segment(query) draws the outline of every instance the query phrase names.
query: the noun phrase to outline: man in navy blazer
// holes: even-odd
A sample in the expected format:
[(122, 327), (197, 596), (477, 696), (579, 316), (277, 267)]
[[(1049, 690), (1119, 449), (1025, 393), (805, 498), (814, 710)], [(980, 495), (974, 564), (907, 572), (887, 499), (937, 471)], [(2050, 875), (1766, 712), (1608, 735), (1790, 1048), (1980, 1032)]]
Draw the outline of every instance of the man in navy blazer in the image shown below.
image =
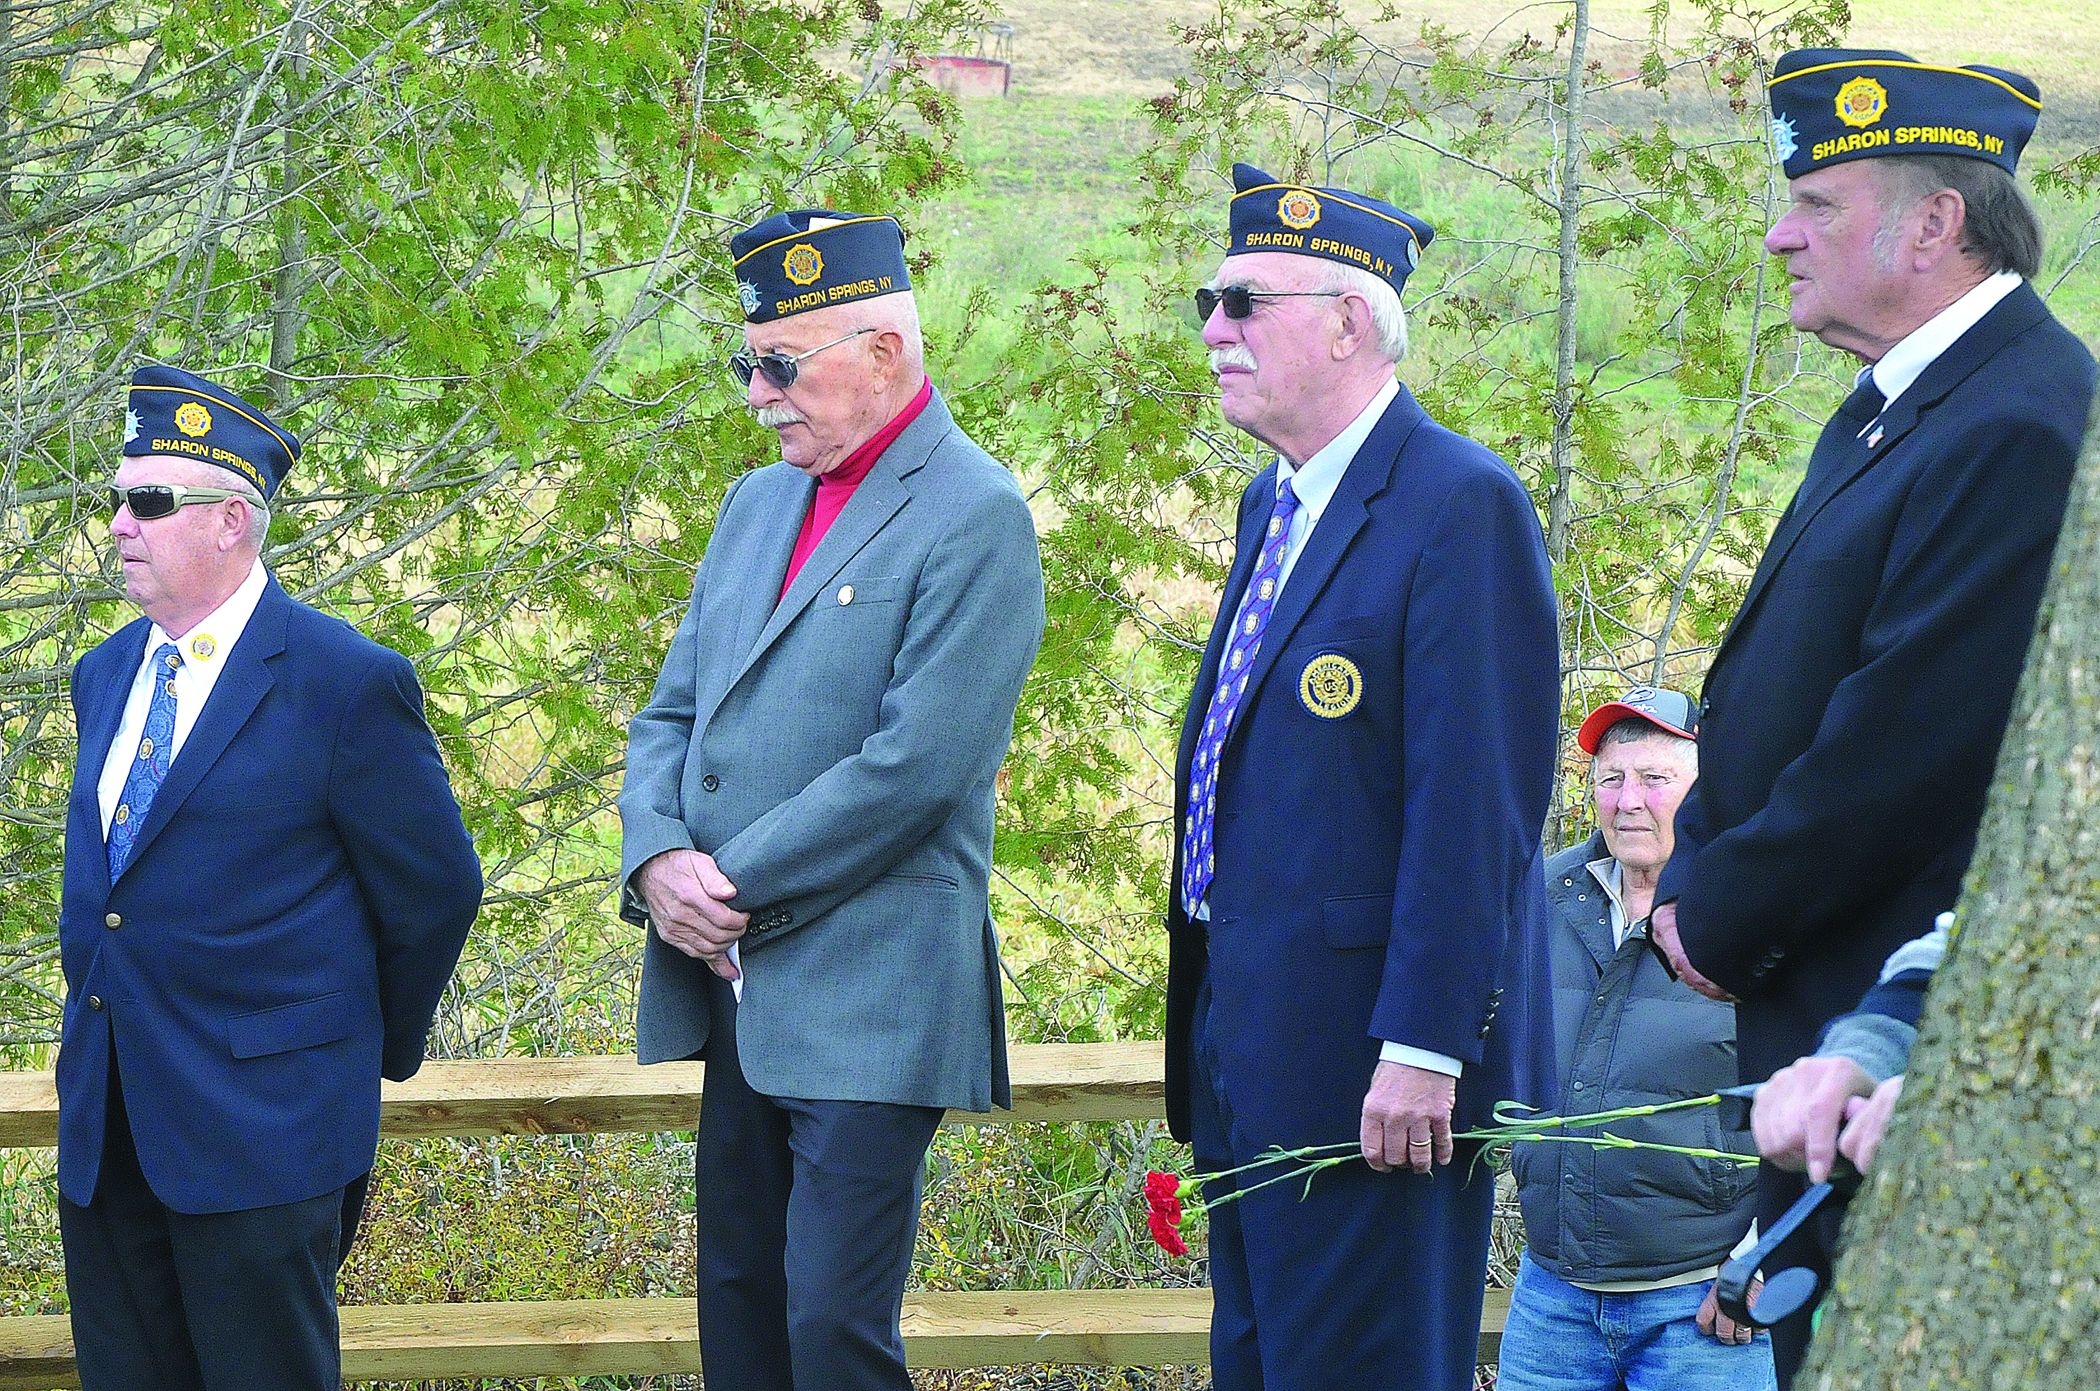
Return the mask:
[(60, 1215), (73, 1331), (85, 1391), (338, 1387), (340, 1382), (334, 1280), (355, 1227), (377, 1142), (380, 1078), (405, 1079), (420, 1067), (428, 1026), (478, 907), (482, 878), (405, 659), (287, 596), (260, 561), (271, 495), (299, 453), (297, 440), (236, 394), (173, 367), (147, 366), (133, 381), (110, 526), (128, 594), (144, 613), (83, 657), (71, 677), (80, 751), (68, 811), (60, 936), (67, 991), (58, 1059)]
[[(2013, 172), (2042, 105), (2034, 83), (2000, 68), (1931, 66), (1894, 51), (1814, 49), (1783, 55), (1769, 83), (1775, 143), (1790, 183), (1791, 207), (1766, 236), (1767, 249), (1787, 260), (1794, 325), (1868, 364), (1820, 439), (1711, 666), (1702, 695), (1702, 776), (1678, 812), (1675, 852), (1659, 883), (1653, 937), (1685, 980), (1716, 998), (1737, 997), (1743, 1078), (1758, 1082), (1815, 1047), (1819, 1030), (1860, 998), (1888, 954), (1958, 896), (2023, 661), (2094, 390), (2095, 362), (2028, 286), (2041, 261), (2042, 229)], [(1807, 1344), (1809, 1309), (1774, 1329), (1782, 1385), (1789, 1381)], [(1766, 1225), (1802, 1191), (1800, 1177), (1767, 1166), (1759, 1179)], [(1826, 1240), (1805, 1230), (1782, 1259), (1828, 1271)]]
[(1167, 1035), (1167, 1100), (1174, 1135), (1192, 1142), (1197, 1170), (1215, 1173), (1255, 1161), (1269, 1148), (1356, 1143), (1365, 1159), (1211, 1208), (1212, 1360), (1219, 1391), (1329, 1388), (1456, 1391), (1472, 1386), (1492, 1204), (1492, 1177), (1451, 1133), (1487, 1119), (1496, 1100), (1549, 1104), (1554, 1082), (1540, 837), (1550, 793), (1557, 732), (1558, 672), (1554, 605), (1539, 524), (1526, 490), (1495, 454), (1431, 421), (1393, 372), (1407, 342), (1398, 289), (1433, 233), (1422, 221), (1359, 193), (1287, 183), (1238, 165), (1225, 262), (1197, 299), (1226, 418), (1280, 455), (1244, 492), (1235, 557), (1189, 706), (1178, 756)]

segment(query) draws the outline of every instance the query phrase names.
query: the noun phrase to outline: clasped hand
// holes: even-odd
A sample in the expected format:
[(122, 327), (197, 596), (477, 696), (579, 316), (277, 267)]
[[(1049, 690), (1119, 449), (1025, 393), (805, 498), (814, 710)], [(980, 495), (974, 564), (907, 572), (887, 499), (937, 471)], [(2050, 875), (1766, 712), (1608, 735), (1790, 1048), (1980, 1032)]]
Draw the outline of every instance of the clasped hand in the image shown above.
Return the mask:
[(704, 962), (714, 974), (726, 980), (738, 979), (739, 971), (726, 955), (731, 947), (745, 932), (750, 916), (729, 906), (738, 891), (708, 853), (674, 848), (651, 857), (636, 871), (636, 886), (647, 905), (654, 930), (670, 947)]

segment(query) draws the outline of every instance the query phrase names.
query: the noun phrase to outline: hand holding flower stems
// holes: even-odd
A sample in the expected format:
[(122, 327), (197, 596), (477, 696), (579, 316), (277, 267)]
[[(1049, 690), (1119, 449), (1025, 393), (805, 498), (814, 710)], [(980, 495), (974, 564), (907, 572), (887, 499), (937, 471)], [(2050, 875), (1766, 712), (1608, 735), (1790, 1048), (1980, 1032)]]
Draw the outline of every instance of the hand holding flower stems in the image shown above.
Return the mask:
[[(1226, 1170), (1184, 1178), (1160, 1171), (1149, 1171), (1145, 1183), (1148, 1228), (1155, 1242), (1170, 1255), (1185, 1255), (1188, 1249), (1180, 1230), (1186, 1213), (1234, 1201), (1267, 1186), (1299, 1179), (1308, 1189), (1318, 1171), (1363, 1159), (1359, 1141), (1272, 1151), (1257, 1160)], [(1518, 1115), (1531, 1109), (1508, 1101), (1493, 1107), (1494, 1125), (1453, 1134), (1453, 1139), (1482, 1141), (1473, 1163), (1495, 1149), (1523, 1142), (1558, 1142), (1626, 1149), (1643, 1149), (1752, 1165), (1758, 1162), (1757, 1156), (1703, 1148), (1634, 1140), (1608, 1132), (1589, 1135), (1553, 1133), (1571, 1127), (1592, 1128), (1617, 1121), (1718, 1104), (1719, 1094), (1671, 1102), (1648, 1104), (1568, 1117)], [(1278, 1165), (1291, 1166), (1273, 1175), (1205, 1203), (1201, 1191), (1207, 1183)]]

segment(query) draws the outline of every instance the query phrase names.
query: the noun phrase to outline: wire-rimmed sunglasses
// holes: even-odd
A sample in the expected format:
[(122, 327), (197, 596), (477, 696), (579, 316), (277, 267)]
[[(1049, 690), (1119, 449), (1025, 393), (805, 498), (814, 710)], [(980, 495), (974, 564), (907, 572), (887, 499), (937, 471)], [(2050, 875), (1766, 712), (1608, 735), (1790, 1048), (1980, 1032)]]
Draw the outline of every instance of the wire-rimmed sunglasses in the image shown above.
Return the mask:
[(155, 484), (122, 488), (112, 485), (107, 490), (112, 515), (128, 505), (134, 518), (143, 521), (165, 517), (186, 506), (237, 498), (253, 502), (247, 493), (226, 489)]
[(1222, 305), (1227, 319), (1244, 320), (1251, 316), (1258, 300), (1292, 297), (1342, 297), (1347, 291), (1320, 291), (1294, 292), (1261, 290), (1243, 285), (1233, 285), (1215, 289), (1206, 286), (1195, 291), (1194, 298), (1199, 320), (1207, 323), (1215, 309)]
[(873, 327), (863, 327), (798, 354), (790, 355), (774, 351), (755, 355), (745, 352), (734, 353), (729, 360), (729, 368), (740, 385), (748, 388), (755, 373), (762, 376), (773, 386), (782, 390), (790, 388), (799, 377), (799, 363), (827, 349), (859, 336), (876, 331)]

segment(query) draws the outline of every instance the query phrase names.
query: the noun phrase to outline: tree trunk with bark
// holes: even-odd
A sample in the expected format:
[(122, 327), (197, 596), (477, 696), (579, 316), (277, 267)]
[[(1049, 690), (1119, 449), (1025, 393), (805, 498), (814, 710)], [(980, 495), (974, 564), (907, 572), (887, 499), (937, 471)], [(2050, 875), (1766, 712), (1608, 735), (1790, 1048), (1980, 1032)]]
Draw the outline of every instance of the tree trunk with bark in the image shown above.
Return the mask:
[(2023, 1391), (2090, 1391), (2100, 1380), (2100, 1083), (2100, 641), (2100, 427), (2089, 431), (1965, 893), (1952, 950), (1937, 977), (1890, 1134), (1847, 1224), (1834, 1295), (1801, 1386), (1817, 1391), (2019, 1388)]

